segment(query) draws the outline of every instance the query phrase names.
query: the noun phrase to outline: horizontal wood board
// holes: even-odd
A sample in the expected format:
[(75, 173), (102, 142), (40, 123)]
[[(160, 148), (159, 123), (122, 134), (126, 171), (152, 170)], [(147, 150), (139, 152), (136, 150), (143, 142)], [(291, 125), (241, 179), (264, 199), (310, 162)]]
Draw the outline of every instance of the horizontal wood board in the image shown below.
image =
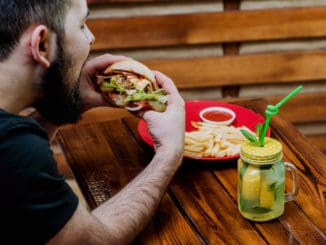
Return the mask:
[(308, 8), (292, 8), (261, 10), (216, 12), (206, 13), (197, 13), (143, 16), (117, 17), (110, 18), (92, 19), (88, 20), (88, 25), (96, 37), (96, 41), (92, 47), (93, 51), (110, 49), (133, 48), (143, 48), (169, 46), (192, 45), (232, 42), (237, 42), (267, 40), (283, 40), (305, 38), (320, 38), (326, 36), (326, 7), (310, 7)]

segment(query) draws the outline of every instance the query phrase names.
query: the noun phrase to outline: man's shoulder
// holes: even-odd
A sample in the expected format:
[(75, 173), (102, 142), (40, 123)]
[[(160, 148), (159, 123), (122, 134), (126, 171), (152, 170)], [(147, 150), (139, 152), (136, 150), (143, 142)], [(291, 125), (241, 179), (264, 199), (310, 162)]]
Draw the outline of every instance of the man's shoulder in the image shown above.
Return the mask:
[[(6, 175), (5, 180), (8, 176), (13, 179), (17, 178), (21, 180), (31, 178), (38, 178), (43, 175), (55, 177), (60, 179), (61, 177), (58, 172), (56, 162), (53, 155), (46, 132), (42, 129), (36, 121), (30, 118), (12, 114), (0, 111), (0, 168), (1, 176)], [(1, 184), (4, 177), (0, 181)]]
[(0, 109), (0, 140), (2, 139), (6, 139), (8, 138), (10, 134), (14, 134), (20, 132), (27, 132), (31, 133), (36, 134), (43, 138), (47, 138), (47, 134), (46, 133), (35, 120), (32, 119), (27, 117), (13, 114)]

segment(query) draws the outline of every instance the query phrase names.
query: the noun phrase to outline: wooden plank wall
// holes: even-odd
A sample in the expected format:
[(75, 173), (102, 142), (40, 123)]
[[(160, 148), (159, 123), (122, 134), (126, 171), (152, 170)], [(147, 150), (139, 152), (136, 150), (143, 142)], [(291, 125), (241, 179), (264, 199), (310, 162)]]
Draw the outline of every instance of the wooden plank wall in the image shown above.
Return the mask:
[[(325, 46), (308, 45), (317, 42), (322, 42), (326, 35), (326, 6), (316, 6), (276, 8), (248, 10), (242, 8), (244, 1), (236, 0), (214, 1), (171, 0), (88, 0), (92, 17), (87, 23), (97, 39), (92, 48), (92, 56), (107, 52), (130, 56), (143, 62), (153, 69), (159, 70), (169, 75), (175, 82), (185, 99), (223, 99), (229, 97), (247, 97), (246, 93), (252, 90), (250, 97), (265, 96), (271, 103), (275, 103), (299, 84), (305, 85), (303, 92), (282, 108), (281, 112), (326, 153), (326, 71), (325, 67), (326, 55)], [(279, 42), (291, 44), (280, 49), (244, 52), (246, 45), (258, 45)], [(302, 50), (294, 47), (299, 40), (305, 42), (309, 49)]]

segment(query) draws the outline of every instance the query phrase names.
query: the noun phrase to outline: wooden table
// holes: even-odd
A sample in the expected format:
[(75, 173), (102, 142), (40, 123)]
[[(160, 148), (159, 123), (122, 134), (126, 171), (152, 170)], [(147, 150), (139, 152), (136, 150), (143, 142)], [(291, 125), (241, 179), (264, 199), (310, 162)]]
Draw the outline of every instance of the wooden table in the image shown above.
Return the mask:
[[(182, 166), (174, 178), (155, 215), (150, 224), (136, 240), (134, 244), (326, 244), (326, 156), (314, 146), (308, 143), (304, 136), (288, 122), (278, 116), (274, 116), (270, 124), (272, 136), (277, 139), (283, 144), (284, 152), (284, 159), (297, 165), (300, 185), (299, 193), (296, 200), (285, 204), (285, 213), (279, 218), (270, 222), (258, 223), (248, 221), (241, 216), (237, 208), (237, 179), (236, 160), (221, 162), (203, 162), (185, 159)], [(91, 209), (96, 207), (108, 199), (122, 188), (149, 163), (153, 155), (153, 149), (145, 144), (139, 137), (137, 131), (138, 119), (123, 112), (117, 115), (94, 114), (86, 116), (83, 123), (72, 126), (64, 126), (59, 130), (58, 138), (63, 150), (83, 193)], [(231, 102), (248, 108), (262, 115), (266, 106), (266, 101), (256, 99)], [(285, 183), (287, 189), (291, 189), (291, 179)]]

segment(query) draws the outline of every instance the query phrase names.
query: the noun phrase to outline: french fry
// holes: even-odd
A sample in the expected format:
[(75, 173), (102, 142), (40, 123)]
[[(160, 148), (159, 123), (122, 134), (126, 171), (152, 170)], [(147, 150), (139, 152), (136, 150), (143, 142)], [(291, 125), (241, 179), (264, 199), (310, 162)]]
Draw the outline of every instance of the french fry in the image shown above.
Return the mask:
[(215, 158), (219, 157), (232, 156), (240, 153), (240, 146), (246, 139), (239, 130), (242, 129), (251, 130), (244, 126), (237, 128), (233, 126), (217, 125), (207, 123), (203, 122), (192, 121), (191, 124), (196, 130), (189, 132), (185, 132), (185, 144), (184, 155), (192, 157), (210, 157)]
[(186, 151), (199, 153), (204, 151), (205, 147), (204, 145), (185, 145), (185, 147), (184, 147)]
[(193, 157), (199, 157), (197, 158), (203, 157), (203, 155), (200, 151), (199, 153), (197, 152), (193, 152), (185, 150), (184, 151), (184, 156)]
[(206, 133), (197, 131), (193, 131), (193, 134), (192, 132), (190, 133), (186, 132), (186, 138), (188, 139), (192, 139), (198, 142), (207, 142), (211, 137), (211, 135)]

